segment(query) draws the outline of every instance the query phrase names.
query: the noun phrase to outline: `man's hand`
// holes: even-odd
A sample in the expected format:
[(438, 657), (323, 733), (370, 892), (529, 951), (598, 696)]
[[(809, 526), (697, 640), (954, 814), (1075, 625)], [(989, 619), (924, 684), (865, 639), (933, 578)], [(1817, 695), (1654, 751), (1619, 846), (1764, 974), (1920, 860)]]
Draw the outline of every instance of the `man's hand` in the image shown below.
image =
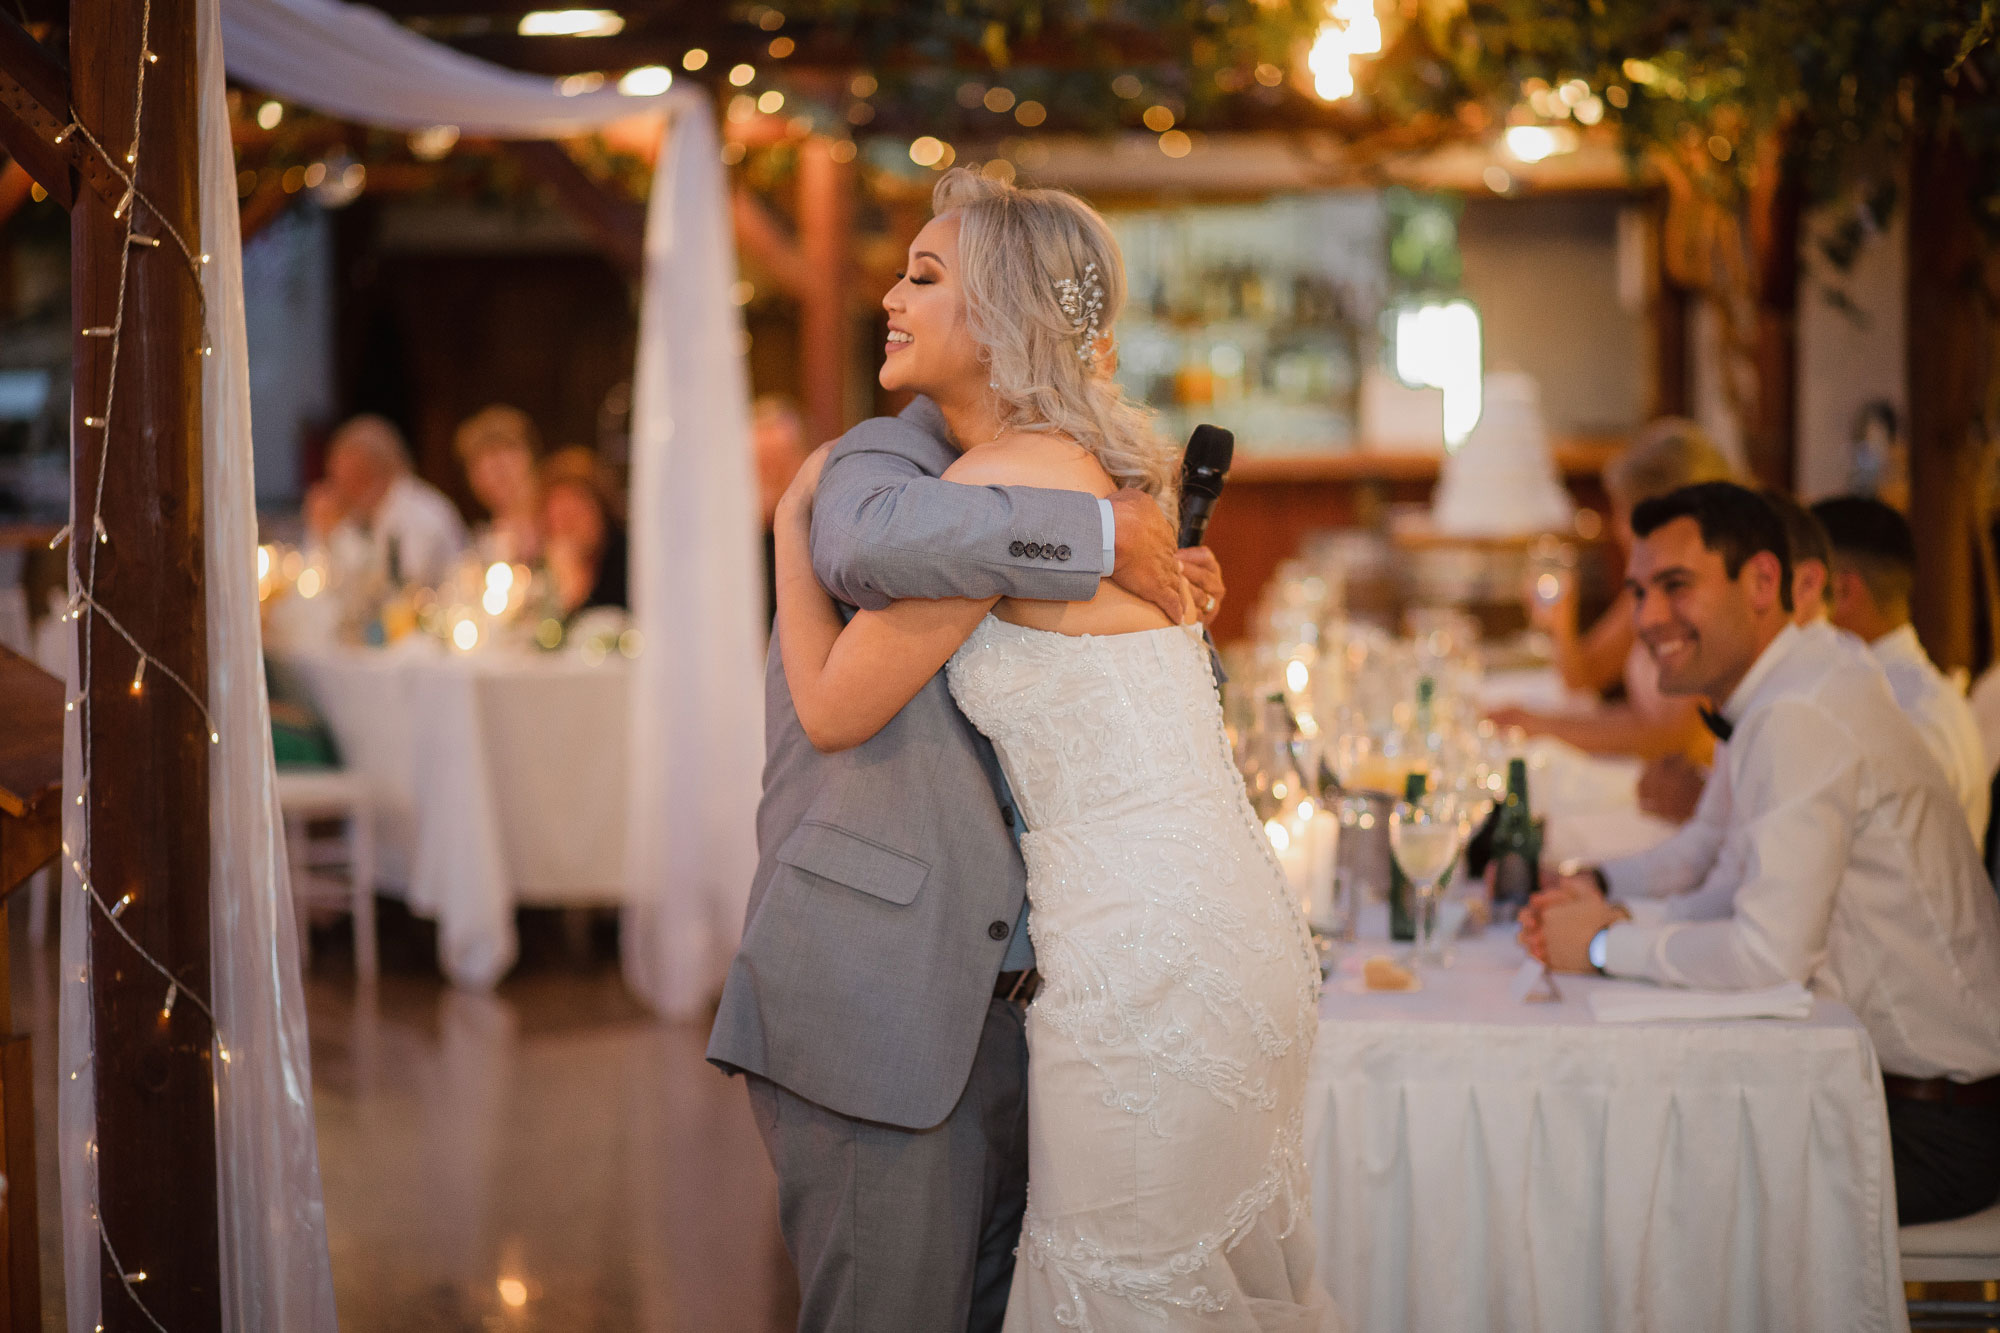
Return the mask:
[(1583, 897), (1551, 906), (1540, 914), (1540, 947), (1530, 951), (1553, 971), (1580, 973), (1592, 971), (1588, 956), (1589, 943), (1600, 930), (1627, 918), (1623, 909), (1592, 896)]
[(1518, 938), (1525, 949), (1538, 959), (1547, 962), (1545, 936), (1547, 914), (1554, 909), (1581, 902), (1604, 902), (1595, 873), (1588, 870), (1578, 870), (1566, 863), (1562, 869), (1543, 867), (1540, 873), (1540, 889), (1521, 910), (1518, 920)]
[(1184, 596), (1181, 562), (1176, 558), (1175, 530), (1153, 498), (1137, 488), (1124, 488), (1107, 498), (1112, 507), (1115, 529), (1114, 583), (1160, 608), (1175, 623), (1183, 623), (1189, 616)]
[(1226, 593), (1219, 561), (1208, 547), (1181, 548), (1176, 554), (1182, 575), (1191, 586), (1197, 615), (1204, 626), (1212, 625)]
[(1675, 823), (1684, 823), (1691, 818), (1698, 804), (1708, 778), (1702, 769), (1682, 754), (1672, 753), (1648, 763), (1641, 773), (1637, 787), (1638, 804), (1642, 811)]

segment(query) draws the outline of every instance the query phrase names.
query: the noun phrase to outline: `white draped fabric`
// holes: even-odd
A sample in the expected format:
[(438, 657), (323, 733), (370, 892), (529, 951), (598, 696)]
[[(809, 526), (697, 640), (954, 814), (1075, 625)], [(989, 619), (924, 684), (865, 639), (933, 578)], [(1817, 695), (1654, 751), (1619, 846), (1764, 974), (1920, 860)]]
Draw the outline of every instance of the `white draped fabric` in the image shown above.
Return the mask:
[[(266, 91), (352, 120), (407, 129), (446, 124), (477, 134), (522, 138), (570, 134), (651, 109), (668, 112), (673, 126), (650, 211), (634, 429), (635, 616), (651, 647), (634, 679), (649, 699), (632, 729), (631, 824), (652, 830), (630, 841), (626, 970), (634, 988), (664, 1013), (697, 1012), (727, 966), (751, 873), (761, 710), (755, 520), (739, 318), (726, 293), (734, 272), (713, 118), (699, 95), (563, 97), (552, 81), (496, 68), (436, 46), (369, 10), (328, 0), (203, 0), (199, 18), (201, 231), (212, 260), (203, 274), (214, 355), (204, 367), (203, 410), (210, 710), (221, 738), (211, 763), (212, 1003), (227, 1057), (215, 1062), (224, 1327), (232, 1333), (328, 1333), (336, 1326), (314, 1136), (305, 1021), (273, 769), (252, 560), (256, 528), (235, 170), (224, 97), (224, 44), (230, 73)], [(58, 1128), (68, 1322), (73, 1333), (95, 1329), (100, 1313), (86, 903), (71, 874), (62, 901), (61, 1069)], [(69, 791), (82, 768), (73, 714), (65, 749)]]
[(444, 124), (482, 135), (537, 138), (571, 134), (647, 111), (664, 111), (670, 119), (649, 202), (632, 431), (631, 580), (634, 619), (647, 646), (632, 676), (623, 962), (629, 984), (657, 1011), (677, 1018), (699, 1014), (717, 989), (736, 944), (755, 858), (754, 813), (760, 785), (762, 628), (757, 524), (740, 316), (728, 293), (735, 274), (726, 189), (713, 117), (704, 95), (689, 90), (640, 99), (610, 92), (565, 97), (551, 79), (504, 70), (438, 46), (369, 9), (332, 0), (224, 0), (224, 37), (231, 75), (276, 95), (358, 122), (406, 128)]
[(628, 895), (622, 939), (627, 982), (660, 1013), (683, 1017), (699, 1014), (719, 989), (738, 940), (756, 858), (754, 815), (761, 787), (763, 603), (741, 323), (728, 291), (736, 272), (716, 130), (707, 102), (691, 98), (678, 110), (654, 180), (649, 210), (633, 422), (630, 549), (633, 609), (645, 642), (632, 674), (631, 778), (627, 827)]
[(1908, 1327), (1901, 1295), (1893, 1177), (1879, 1070), (1866, 1032), (1844, 1006), (1821, 999), (1807, 1020), (1603, 1024), (1592, 1020), (1591, 995), (1630, 984), (1565, 975), (1559, 1004), (1518, 1004), (1506, 989), (1524, 955), (1501, 929), (1460, 947), (1455, 968), (1429, 974), (1416, 994), (1357, 993), (1359, 958), (1350, 958), (1325, 998), (1308, 1099), (1308, 1135), (1322, 1274), (1358, 1333), (1596, 1333), (1606, 1329), (1701, 1330), (1728, 1333), (1890, 1333)]
[(449, 49), (401, 26), (378, 9), (331, 0), (225, 0), (222, 19), (228, 71), (234, 78), (276, 95), (353, 122), (410, 130), (449, 124), (468, 134), (504, 138), (543, 138), (584, 133), (612, 120), (662, 109), (665, 97), (630, 97), (606, 89), (565, 98), (550, 78), (508, 70)]

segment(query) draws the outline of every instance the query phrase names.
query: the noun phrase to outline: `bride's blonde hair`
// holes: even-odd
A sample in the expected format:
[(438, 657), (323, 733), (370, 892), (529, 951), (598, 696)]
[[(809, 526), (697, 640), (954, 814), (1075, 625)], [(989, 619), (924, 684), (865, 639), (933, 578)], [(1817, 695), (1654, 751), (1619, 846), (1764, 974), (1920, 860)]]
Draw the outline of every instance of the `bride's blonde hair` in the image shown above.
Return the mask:
[[(1151, 411), (1125, 399), (1115, 380), (1097, 369), (1111, 349), (1109, 330), (1126, 300), (1125, 275), (1118, 243), (1103, 218), (1087, 204), (1066, 192), (1050, 189), (1021, 189), (962, 168), (949, 171), (933, 190), (934, 215), (956, 214), (961, 219), (958, 250), (968, 329), (981, 350), (1008, 429), (1061, 432), (1089, 451), (1120, 485), (1143, 489), (1173, 515), (1179, 470), (1176, 452), (1154, 431)], [(1085, 345), (1092, 332), (1077, 329), (1096, 287), (1101, 287), (1102, 305), (1088, 326), (1097, 333), (1096, 346)], [(1075, 283), (1065, 311), (1064, 283)]]

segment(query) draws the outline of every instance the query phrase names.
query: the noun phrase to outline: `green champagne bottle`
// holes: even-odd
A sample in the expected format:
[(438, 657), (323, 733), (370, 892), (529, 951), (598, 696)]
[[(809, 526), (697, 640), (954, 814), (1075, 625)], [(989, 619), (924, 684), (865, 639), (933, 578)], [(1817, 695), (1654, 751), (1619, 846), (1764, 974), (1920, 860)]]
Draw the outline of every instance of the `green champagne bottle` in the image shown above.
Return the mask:
[(1495, 822), (1491, 853), (1494, 870), (1493, 897), (1496, 908), (1510, 908), (1517, 912), (1538, 888), (1542, 828), (1531, 815), (1525, 761), (1519, 757), (1509, 760), (1506, 792)]
[[(1390, 936), (1393, 941), (1414, 942), (1416, 931), (1413, 887), (1393, 854), (1390, 858), (1391, 873), (1389, 891)], [(1408, 802), (1422, 801), (1427, 791), (1427, 776), (1420, 771), (1407, 775), (1404, 798)]]

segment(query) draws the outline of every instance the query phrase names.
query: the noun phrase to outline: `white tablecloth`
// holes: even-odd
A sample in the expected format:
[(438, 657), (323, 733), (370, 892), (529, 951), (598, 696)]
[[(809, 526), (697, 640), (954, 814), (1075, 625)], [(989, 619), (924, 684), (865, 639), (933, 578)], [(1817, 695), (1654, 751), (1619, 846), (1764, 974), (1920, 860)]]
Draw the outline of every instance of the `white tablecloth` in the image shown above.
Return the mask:
[(570, 656), (444, 655), (412, 651), (347, 648), (283, 654), (278, 665), (297, 675), (334, 734), (343, 765), (367, 779), (377, 804), (380, 882), (405, 892), (411, 909), (439, 922), (440, 967), (455, 984), (490, 988), (511, 968), (518, 950), (513, 917), (515, 905), (622, 905), (626, 900), (625, 843), (628, 709), (626, 664), (616, 656), (593, 666)]
[(1371, 945), (1356, 945), (1325, 997), (1307, 1107), (1322, 1276), (1355, 1329), (1449, 1333), (1638, 1330), (1760, 1333), (1904, 1330), (1901, 1296), (1893, 1183), (1879, 1070), (1868, 1037), (1845, 1007), (1819, 1000), (1811, 1019), (1598, 1026), (1585, 998), (1594, 987), (1640, 984), (1562, 977), (1563, 1004), (1515, 1004), (1506, 988), (1523, 955), (1503, 930), (1460, 947), (1455, 968), (1430, 974), (1417, 994), (1350, 994), (1345, 986)]

